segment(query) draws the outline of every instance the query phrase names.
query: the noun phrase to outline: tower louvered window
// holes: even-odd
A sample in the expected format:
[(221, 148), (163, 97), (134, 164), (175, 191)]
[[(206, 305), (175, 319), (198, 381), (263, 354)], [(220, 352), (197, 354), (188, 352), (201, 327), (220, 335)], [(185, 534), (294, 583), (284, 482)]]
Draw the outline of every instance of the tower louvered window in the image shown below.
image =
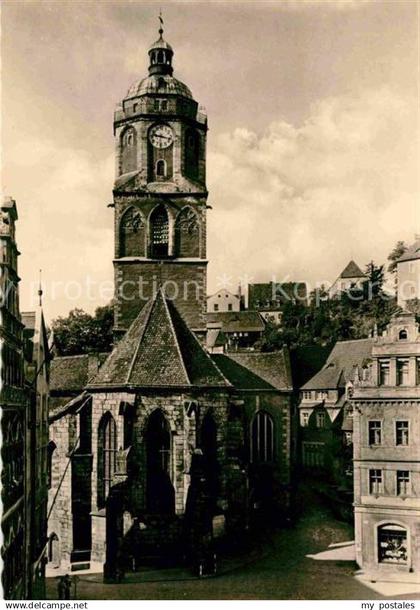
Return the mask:
[(153, 213), (150, 220), (150, 233), (151, 249), (150, 256), (159, 258), (168, 256), (169, 246), (169, 222), (167, 213), (164, 207), (160, 205)]

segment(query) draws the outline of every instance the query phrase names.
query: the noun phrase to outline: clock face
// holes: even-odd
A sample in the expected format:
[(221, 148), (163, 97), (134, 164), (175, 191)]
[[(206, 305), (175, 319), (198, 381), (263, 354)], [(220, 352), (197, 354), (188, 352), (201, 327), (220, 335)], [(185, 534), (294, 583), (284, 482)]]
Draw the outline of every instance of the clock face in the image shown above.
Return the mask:
[(165, 125), (156, 125), (150, 130), (149, 135), (149, 140), (153, 146), (159, 149), (163, 149), (168, 147), (172, 144), (173, 140), (173, 134), (172, 130), (169, 126)]

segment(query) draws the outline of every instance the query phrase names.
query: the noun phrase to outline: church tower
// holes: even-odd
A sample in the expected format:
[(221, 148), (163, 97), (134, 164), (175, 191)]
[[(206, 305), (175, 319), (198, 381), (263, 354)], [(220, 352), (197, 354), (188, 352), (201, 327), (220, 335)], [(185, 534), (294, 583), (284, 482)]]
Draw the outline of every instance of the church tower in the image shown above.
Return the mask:
[(148, 300), (161, 287), (167, 298), (172, 300), (191, 329), (200, 332), (205, 331), (206, 283), (206, 147), (207, 117), (193, 97), (189, 88), (173, 76), (173, 49), (164, 39), (161, 25), (158, 39), (149, 49), (149, 75), (133, 84), (114, 114), (114, 132), (116, 143), (116, 178), (114, 188), (115, 228), (115, 256), (114, 261), (116, 296), (114, 327), (117, 336), (125, 332)]

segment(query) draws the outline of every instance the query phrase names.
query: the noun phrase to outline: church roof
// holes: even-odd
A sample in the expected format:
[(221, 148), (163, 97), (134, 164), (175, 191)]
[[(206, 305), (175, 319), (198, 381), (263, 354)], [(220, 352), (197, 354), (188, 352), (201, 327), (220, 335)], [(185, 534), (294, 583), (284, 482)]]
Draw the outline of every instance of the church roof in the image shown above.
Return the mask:
[(414, 244), (408, 248), (404, 254), (398, 259), (398, 263), (407, 261), (420, 259), (420, 239), (416, 240)]
[(358, 265), (357, 265), (352, 259), (341, 273), (339, 277), (342, 278), (358, 278), (365, 277), (365, 275)]
[(230, 385), (190, 330), (172, 303), (164, 297), (160, 289), (154, 298), (145, 305), (126, 333), (108, 357), (95, 377), (89, 382), (88, 387), (94, 389), (105, 387), (183, 387), (187, 386), (209, 387), (226, 387)]
[(336, 343), (322, 369), (317, 373), (306, 383), (301, 388), (302, 390), (323, 389), (333, 389), (344, 388), (347, 382), (354, 380), (354, 374), (357, 366), (362, 367), (371, 357), (374, 338), (345, 341), (340, 341)]
[(206, 317), (207, 323), (211, 324), (217, 322), (221, 324), (222, 331), (226, 333), (239, 332), (262, 332), (266, 326), (261, 315), (255, 311), (244, 310), (236, 312), (231, 311), (225, 312), (207, 312)]
[(289, 356), (287, 349), (281, 351), (266, 353), (257, 352), (253, 353), (240, 352), (224, 354), (214, 354), (212, 358), (228, 380), (239, 390), (284, 390), (288, 391), (292, 390), (292, 383)]
[(194, 98), (189, 88), (183, 83), (171, 75), (167, 74), (154, 74), (146, 77), (133, 83), (128, 91), (125, 99), (136, 97), (148, 94), (173, 94), (192, 99)]

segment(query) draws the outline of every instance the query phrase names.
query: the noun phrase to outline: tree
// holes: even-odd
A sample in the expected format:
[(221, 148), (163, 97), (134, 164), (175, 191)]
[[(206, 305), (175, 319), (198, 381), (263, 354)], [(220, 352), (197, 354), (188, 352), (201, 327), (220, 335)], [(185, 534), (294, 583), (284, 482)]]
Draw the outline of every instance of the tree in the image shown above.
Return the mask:
[(395, 274), (397, 269), (397, 262), (402, 255), (407, 251), (408, 247), (404, 241), (398, 241), (395, 246), (391, 252), (388, 256), (388, 261), (390, 261), (387, 270), (390, 273)]
[(94, 316), (93, 316), (78, 308), (71, 311), (67, 317), (60, 317), (52, 322), (52, 328), (54, 336), (54, 345), (59, 356), (84, 354), (91, 352), (107, 352), (111, 350), (112, 346), (113, 309), (112, 304), (96, 308)]
[(366, 265), (366, 269), (365, 273), (368, 279), (368, 280), (364, 285), (367, 291), (366, 296), (369, 300), (380, 295), (383, 293), (384, 275), (384, 265), (376, 266), (374, 262), (372, 261)]

